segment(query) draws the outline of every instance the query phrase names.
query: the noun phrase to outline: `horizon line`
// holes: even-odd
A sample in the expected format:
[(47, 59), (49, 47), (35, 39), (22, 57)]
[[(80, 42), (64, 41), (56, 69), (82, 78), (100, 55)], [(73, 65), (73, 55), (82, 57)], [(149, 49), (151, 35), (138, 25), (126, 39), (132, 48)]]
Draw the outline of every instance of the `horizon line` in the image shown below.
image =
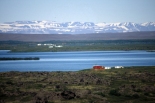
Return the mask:
[(48, 20), (16, 20), (14, 21), (8, 21), (0, 22), (1, 23), (13, 22), (26, 21), (41, 21), (54, 22), (58, 23), (71, 22), (78, 22), (82, 23), (86, 22), (90, 23), (88, 22), (93, 23), (140, 23), (138, 24), (143, 23), (148, 23), (155, 22), (155, 21), (151, 21), (139, 22), (126, 21), (114, 22), (106, 22), (104, 21), (100, 22), (86, 21), (77, 21), (79, 20), (75, 21), (71, 20), (72, 21), (62, 21)]

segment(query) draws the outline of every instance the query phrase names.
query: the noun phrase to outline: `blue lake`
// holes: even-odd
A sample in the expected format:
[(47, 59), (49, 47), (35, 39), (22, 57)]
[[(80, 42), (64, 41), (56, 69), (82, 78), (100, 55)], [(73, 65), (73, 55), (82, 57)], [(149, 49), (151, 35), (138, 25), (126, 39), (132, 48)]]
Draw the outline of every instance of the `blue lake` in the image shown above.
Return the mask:
[(15, 53), (4, 51), (0, 51), (0, 57), (22, 57), (20, 58), (28, 57), (38, 57), (41, 59), (39, 60), (27, 60), (7, 61), (0, 61), (0, 72), (9, 71), (76, 71), (84, 69), (92, 68), (93, 65), (97, 65), (108, 66), (112, 67), (113, 66), (155, 66), (155, 52), (139, 51), (92, 51), (64, 52), (31, 52)]

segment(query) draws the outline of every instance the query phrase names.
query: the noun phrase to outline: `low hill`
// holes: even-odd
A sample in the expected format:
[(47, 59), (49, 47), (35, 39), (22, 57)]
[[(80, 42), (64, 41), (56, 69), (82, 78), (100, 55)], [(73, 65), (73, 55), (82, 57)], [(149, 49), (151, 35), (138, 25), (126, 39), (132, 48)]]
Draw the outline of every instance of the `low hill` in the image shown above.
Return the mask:
[(43, 41), (58, 40), (133, 40), (131, 39), (135, 40), (150, 39), (155, 39), (155, 31), (151, 31), (153, 32), (136, 32), (120, 33), (101, 33), (95, 34), (97, 33), (93, 34), (0, 34), (0, 41), (6, 41), (10, 40), (17, 41), (24, 41), (39, 42)]

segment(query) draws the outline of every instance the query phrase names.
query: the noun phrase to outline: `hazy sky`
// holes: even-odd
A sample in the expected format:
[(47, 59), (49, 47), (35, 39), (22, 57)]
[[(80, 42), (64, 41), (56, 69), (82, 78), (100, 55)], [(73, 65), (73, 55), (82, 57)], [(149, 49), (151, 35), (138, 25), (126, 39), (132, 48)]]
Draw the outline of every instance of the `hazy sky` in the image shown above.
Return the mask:
[(138, 23), (147, 22), (151, 22), (151, 21), (155, 22), (155, 0), (0, 0), (0, 22), (14, 21), (25, 20), (45, 20), (61, 22), (72, 21), (80, 21), (82, 22), (87, 21), (91, 21), (96, 23), (99, 22), (109, 22), (107, 23), (114, 22), (134, 22)]

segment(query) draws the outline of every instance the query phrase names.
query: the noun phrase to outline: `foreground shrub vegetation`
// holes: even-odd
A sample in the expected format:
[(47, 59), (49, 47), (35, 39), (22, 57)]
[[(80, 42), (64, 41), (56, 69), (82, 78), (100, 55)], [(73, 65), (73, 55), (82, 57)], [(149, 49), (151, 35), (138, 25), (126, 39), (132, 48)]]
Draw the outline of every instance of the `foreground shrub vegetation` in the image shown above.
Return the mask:
[(122, 69), (112, 69), (101, 71), (95, 71), (91, 69), (84, 70), (75, 72), (59, 72), (61, 71), (55, 72), (14, 72), (16, 71), (8, 72), (0, 72), (0, 103), (155, 103), (155, 67), (130, 67)]

